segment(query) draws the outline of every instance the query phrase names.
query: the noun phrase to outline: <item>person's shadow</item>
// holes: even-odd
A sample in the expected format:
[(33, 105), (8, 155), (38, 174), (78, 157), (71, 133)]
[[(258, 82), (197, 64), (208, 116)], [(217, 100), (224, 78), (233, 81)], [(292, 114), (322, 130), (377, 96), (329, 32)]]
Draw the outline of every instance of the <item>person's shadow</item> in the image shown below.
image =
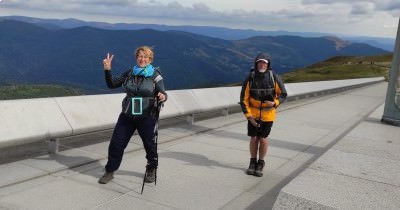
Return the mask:
[[(100, 162), (105, 158), (103, 157), (96, 158), (79, 155), (68, 155), (60, 153), (56, 153), (33, 158), (33, 160), (43, 161), (40, 163), (47, 166), (40, 167), (44, 170), (48, 171), (48, 174), (56, 173), (65, 170), (73, 171), (62, 176), (74, 176), (74, 173), (95, 177), (94, 181), (87, 184), (98, 184), (97, 181), (105, 172), (104, 165)], [(180, 152), (164, 151), (159, 153), (159, 159), (163, 158), (167, 158), (179, 160), (191, 165), (201, 166), (210, 168), (219, 167), (243, 171), (244, 172), (244, 168), (222, 163), (218, 161), (210, 159), (208, 157), (203, 155), (185, 152)], [(115, 172), (115, 175), (125, 175), (129, 177), (132, 176), (139, 178), (138, 180), (142, 180), (145, 172), (145, 167), (138, 166), (136, 171), (119, 170)], [(132, 188), (124, 185), (113, 179), (113, 184), (117, 185), (127, 190), (135, 190)]]
[(219, 167), (232, 169), (244, 171), (244, 169), (243, 168), (230, 165), (221, 163), (215, 160), (212, 160), (207, 157), (206, 156), (192, 153), (182, 152), (176, 152), (166, 151), (168, 152), (163, 152), (159, 153), (159, 158), (170, 158), (178, 160), (183, 161), (187, 164), (201, 166), (212, 168), (215, 167)]
[[(95, 178), (95, 184), (97, 184), (98, 179), (104, 174), (105, 170), (105, 165), (100, 163), (103, 158), (96, 159), (91, 157), (83, 156), (66, 155), (59, 153), (54, 154), (49, 154), (49, 155), (32, 158), (34, 160), (45, 161), (49, 161), (49, 163), (43, 162), (43, 164), (48, 164), (49, 168), (44, 170), (48, 171), (50, 174), (59, 172), (67, 169), (73, 172), (81, 174), (88, 176), (91, 176)], [(143, 168), (143, 172), (129, 171), (123, 170), (119, 170), (114, 173), (117, 175), (123, 175), (134, 176), (142, 179), (144, 175), (145, 168), (141, 166), (139, 170)], [(55, 167), (51, 168), (52, 162), (53, 161), (63, 166), (58, 166), (57, 164), (53, 164)], [(133, 190), (126, 186), (120, 185), (120, 186), (129, 190)], [(72, 176), (69, 172), (67, 176)], [(118, 185), (115, 181), (114, 183)], [(93, 184), (92, 182), (88, 184)]]

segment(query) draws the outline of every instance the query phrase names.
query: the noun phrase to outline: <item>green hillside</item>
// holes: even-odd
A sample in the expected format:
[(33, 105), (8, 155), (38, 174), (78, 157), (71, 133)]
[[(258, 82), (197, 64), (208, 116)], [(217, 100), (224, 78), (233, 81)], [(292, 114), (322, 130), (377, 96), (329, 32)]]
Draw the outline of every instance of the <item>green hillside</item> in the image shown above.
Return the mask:
[(377, 56), (340, 56), (334, 57), (318, 63), (313, 64), (304, 68), (298, 69), (288, 73), (282, 75), (283, 79), (286, 83), (297, 82), (319, 81), (328, 80), (349, 79), (360, 78), (386, 76), (390, 68), (393, 54), (384, 54)]
[(12, 86), (0, 86), (0, 100), (19, 99), (36, 98), (55, 97), (64, 96), (83, 95), (79, 90), (68, 87), (57, 85), (14, 85)]

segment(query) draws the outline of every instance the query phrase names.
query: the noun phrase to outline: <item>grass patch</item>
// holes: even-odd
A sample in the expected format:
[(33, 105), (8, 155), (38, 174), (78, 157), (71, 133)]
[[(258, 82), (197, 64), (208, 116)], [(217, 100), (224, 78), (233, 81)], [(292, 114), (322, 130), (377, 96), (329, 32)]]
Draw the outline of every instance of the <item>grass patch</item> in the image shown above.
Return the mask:
[(69, 96), (82, 95), (82, 93), (77, 89), (72, 88), (59, 85), (9, 85), (0, 87), (0, 100), (22, 99), (35, 98), (56, 97), (65, 96)]
[(304, 68), (298, 69), (288, 73), (282, 75), (283, 79), (286, 83), (295, 82), (303, 82), (318, 81), (331, 80), (350, 79), (361, 78), (374, 77), (378, 77), (382, 76), (386, 78), (390, 69), (391, 65), (392, 58), (393, 54), (383, 54), (385, 55), (371, 56), (339, 56), (328, 59), (322, 62), (316, 63)]

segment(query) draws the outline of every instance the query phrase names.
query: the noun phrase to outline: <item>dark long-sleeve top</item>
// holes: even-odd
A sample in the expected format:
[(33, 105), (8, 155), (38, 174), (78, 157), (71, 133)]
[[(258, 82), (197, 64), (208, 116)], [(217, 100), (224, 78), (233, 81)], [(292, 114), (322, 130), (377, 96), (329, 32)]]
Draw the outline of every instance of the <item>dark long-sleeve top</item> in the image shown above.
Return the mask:
[(105, 70), (105, 78), (107, 86), (112, 89), (122, 87), (127, 94), (122, 103), (122, 112), (130, 112), (131, 100), (134, 97), (139, 97), (143, 98), (143, 101), (145, 113), (149, 112), (153, 107), (152, 103), (154, 102), (156, 97), (159, 92), (163, 93), (167, 98), (167, 94), (164, 85), (163, 78), (157, 67), (152, 76), (148, 77), (140, 76), (136, 76), (132, 74), (132, 69), (124, 72), (118, 76), (114, 77), (110, 71)]

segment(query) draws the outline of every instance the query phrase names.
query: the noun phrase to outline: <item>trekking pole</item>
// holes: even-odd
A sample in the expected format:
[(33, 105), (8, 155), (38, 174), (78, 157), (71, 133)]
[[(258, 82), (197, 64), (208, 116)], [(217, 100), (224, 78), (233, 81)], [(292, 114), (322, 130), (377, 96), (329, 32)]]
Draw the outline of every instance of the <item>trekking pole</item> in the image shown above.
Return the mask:
[[(158, 126), (159, 114), (164, 104), (161, 101), (157, 100), (155, 120), (156, 120), (154, 130), (154, 134), (153, 139), (155, 143), (155, 148), (157, 152), (158, 140)], [(148, 172), (147, 166), (146, 169), (143, 179), (141, 193), (142, 195), (143, 193), (145, 182), (145, 178)], [(157, 177), (157, 170), (155, 170), (155, 185), (156, 187)]]

